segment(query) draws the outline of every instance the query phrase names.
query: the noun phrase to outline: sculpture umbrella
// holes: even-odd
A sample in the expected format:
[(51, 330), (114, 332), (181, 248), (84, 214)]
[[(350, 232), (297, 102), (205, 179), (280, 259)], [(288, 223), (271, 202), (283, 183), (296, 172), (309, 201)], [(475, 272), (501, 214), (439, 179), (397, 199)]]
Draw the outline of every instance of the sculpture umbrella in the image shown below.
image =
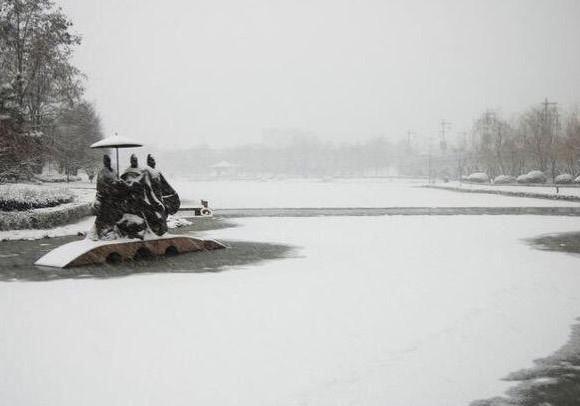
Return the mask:
[(104, 139), (92, 144), (90, 148), (116, 148), (117, 173), (117, 178), (119, 178), (119, 148), (126, 148), (141, 147), (144, 145), (126, 138), (115, 135)]

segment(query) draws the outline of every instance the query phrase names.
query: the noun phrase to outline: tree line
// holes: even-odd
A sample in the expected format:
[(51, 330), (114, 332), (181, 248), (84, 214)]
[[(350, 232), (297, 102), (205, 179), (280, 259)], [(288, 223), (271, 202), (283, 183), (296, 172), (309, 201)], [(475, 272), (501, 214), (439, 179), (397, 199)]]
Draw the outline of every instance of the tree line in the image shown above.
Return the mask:
[(549, 103), (547, 100), (529, 108), (509, 120), (498, 112), (489, 110), (481, 114), (474, 122), (471, 132), (458, 140), (452, 152), (458, 157), (465, 174), (476, 172), (485, 172), (492, 178), (501, 175), (517, 176), (533, 170), (540, 170), (549, 178), (554, 179), (557, 175), (566, 173), (575, 176), (580, 175), (580, 117), (577, 111), (563, 112), (556, 103)]
[(0, 0), (0, 182), (12, 179), (30, 178), (40, 171), (46, 161), (56, 162), (61, 173), (74, 174), (81, 168), (91, 172), (99, 156), (86, 147), (92, 143), (102, 138), (101, 122), (94, 106), (84, 99), (84, 74), (70, 62), (74, 51), (81, 43), (81, 37), (72, 30), (72, 21), (50, 0)]
[(308, 134), (294, 133), (282, 140), (278, 138), (266, 139), (261, 143), (249, 144), (228, 148), (214, 149), (207, 146), (199, 146), (177, 151), (157, 151), (172, 171), (207, 176), (212, 173), (212, 165), (224, 160), (236, 165), (240, 174), (251, 176), (281, 175), (303, 177), (340, 176), (348, 177), (398, 175), (414, 177), (424, 177), (455, 178), (477, 172), (484, 172), (492, 179), (500, 175), (518, 176), (533, 170), (541, 170), (549, 179), (565, 173), (575, 176), (580, 175), (580, 115), (578, 111), (564, 112), (558, 105), (546, 101), (530, 107), (526, 110), (507, 119), (498, 111), (488, 110), (480, 114), (474, 121), (471, 130), (458, 134), (449, 142), (442, 142), (435, 146), (423, 139), (401, 138), (397, 143), (380, 136), (356, 143), (340, 143), (324, 142)]

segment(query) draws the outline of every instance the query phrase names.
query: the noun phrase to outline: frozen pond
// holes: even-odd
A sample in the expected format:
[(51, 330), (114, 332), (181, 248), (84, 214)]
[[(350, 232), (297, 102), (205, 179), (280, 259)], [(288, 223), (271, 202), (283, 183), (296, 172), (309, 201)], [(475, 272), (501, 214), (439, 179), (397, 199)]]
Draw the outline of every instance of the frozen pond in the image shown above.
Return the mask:
[(494, 195), (461, 193), (421, 188), (422, 181), (405, 181), (389, 179), (341, 179), (329, 181), (297, 180), (249, 181), (171, 181), (185, 202), (197, 204), (201, 198), (209, 200), (211, 206), (215, 208), (303, 208), (326, 207), (492, 207), (543, 207), (552, 206), (561, 207), (580, 206), (578, 203), (570, 202)]
[(580, 223), (576, 218), (528, 216), (465, 216), (413, 217), (389, 216), (382, 217), (248, 218), (235, 220), (240, 227), (206, 231), (206, 235), (227, 240), (234, 246), (250, 241), (276, 243), (297, 247), (293, 256), (255, 264), (234, 265), (219, 273), (129, 275), (122, 278), (0, 283), (1, 332), (0, 337), (0, 400), (7, 405), (345, 405), (465, 405), (475, 399), (499, 395), (508, 385), (498, 379), (515, 370), (530, 366), (533, 359), (550, 354), (566, 341), (570, 325), (580, 313), (580, 276), (578, 256), (532, 249), (524, 240), (541, 234), (578, 230)]

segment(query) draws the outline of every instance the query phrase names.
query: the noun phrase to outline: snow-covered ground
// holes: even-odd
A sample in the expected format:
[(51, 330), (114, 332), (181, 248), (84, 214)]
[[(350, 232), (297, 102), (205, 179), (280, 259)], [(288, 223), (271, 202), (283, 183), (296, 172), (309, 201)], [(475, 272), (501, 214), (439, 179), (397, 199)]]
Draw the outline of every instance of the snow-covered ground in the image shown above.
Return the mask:
[(522, 239), (545, 233), (580, 230), (580, 221), (573, 218), (524, 216), (474, 217), (469, 216), (411, 217), (246, 218), (237, 220), (241, 227), (211, 231), (206, 235), (220, 239), (277, 242), (298, 246), (295, 257), (215, 273), (193, 274), (151, 274), (101, 280), (62, 280), (45, 283), (17, 282), (0, 284), (0, 400), (6, 405), (339, 405), (442, 406), (465, 405), (471, 400), (500, 394), (508, 385), (498, 380), (512, 370), (530, 366), (533, 359), (549, 354), (566, 341), (570, 325), (580, 313), (578, 256), (531, 249)]
[[(425, 182), (419, 181), (384, 179), (341, 179), (329, 181), (295, 179), (297, 180), (255, 181), (176, 181), (172, 182), (182, 198), (182, 207), (197, 206), (200, 198), (208, 199), (212, 208), (223, 208), (311, 208), (324, 207), (328, 208), (419, 207), (580, 207), (580, 203), (574, 202), (480, 194), (455, 193), (447, 190), (428, 189), (420, 187)], [(0, 240), (33, 239), (74, 235), (80, 232), (86, 232), (94, 220), (85, 219), (76, 223), (54, 228), (50, 230), (32, 230), (0, 231)], [(87, 182), (74, 182), (69, 187), (76, 195), (79, 202), (91, 202), (95, 195), (94, 185)], [(464, 187), (480, 187), (468, 185)]]
[(328, 182), (317, 180), (296, 180), (279, 181), (190, 181), (176, 180), (170, 181), (181, 197), (185, 205), (199, 205), (199, 199), (207, 199), (213, 208), (281, 208), (328, 207), (517, 207), (578, 206), (580, 203), (561, 201), (547, 201), (543, 199), (526, 198), (479, 194), (453, 193), (448, 191), (420, 188), (426, 182), (420, 181), (411, 182), (407, 180), (379, 179), (339, 179)]

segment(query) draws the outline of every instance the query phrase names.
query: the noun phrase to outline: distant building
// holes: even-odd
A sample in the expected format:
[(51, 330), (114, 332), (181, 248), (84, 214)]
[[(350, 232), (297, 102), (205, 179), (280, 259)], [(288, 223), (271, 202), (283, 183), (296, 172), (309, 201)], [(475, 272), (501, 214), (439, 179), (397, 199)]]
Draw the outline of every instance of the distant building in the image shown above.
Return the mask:
[(212, 176), (217, 177), (234, 177), (238, 175), (240, 165), (231, 163), (227, 161), (222, 161), (210, 166), (210, 168), (212, 171)]

